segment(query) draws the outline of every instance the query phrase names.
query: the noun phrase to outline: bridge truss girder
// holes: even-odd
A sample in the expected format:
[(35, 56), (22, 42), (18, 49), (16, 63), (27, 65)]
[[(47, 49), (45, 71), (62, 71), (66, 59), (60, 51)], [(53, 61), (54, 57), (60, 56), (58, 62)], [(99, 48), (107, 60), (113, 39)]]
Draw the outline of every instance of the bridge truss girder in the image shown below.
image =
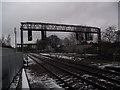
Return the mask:
[(84, 26), (77, 25), (73, 25), (59, 24), (48, 23), (34, 22), (21, 22), (21, 28), (20, 26), (21, 32), (21, 50), (22, 52), (23, 44), (23, 31), (29, 31), (27, 30), (37, 31), (41, 31), (41, 35), (42, 39), (45, 38), (46, 38), (46, 31), (62, 32), (70, 32), (81, 33), (85, 33), (85, 34), (89, 33), (93, 33), (98, 35), (98, 44), (101, 40), (101, 32), (100, 28), (96, 27)]

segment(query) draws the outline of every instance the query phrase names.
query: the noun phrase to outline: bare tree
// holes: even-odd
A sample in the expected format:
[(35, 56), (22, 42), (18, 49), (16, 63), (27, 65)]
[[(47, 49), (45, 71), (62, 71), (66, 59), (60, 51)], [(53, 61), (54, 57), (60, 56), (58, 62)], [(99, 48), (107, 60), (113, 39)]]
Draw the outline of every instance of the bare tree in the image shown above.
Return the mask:
[(105, 30), (102, 34), (102, 40), (105, 41), (110, 42), (114, 42), (116, 39), (116, 35), (115, 30), (116, 32), (116, 27), (114, 26), (110, 26), (106, 29)]
[(2, 37), (2, 43), (5, 43), (5, 39), (3, 34)]
[(1, 40), (2, 46), (6, 46), (6, 41), (3, 34), (2, 35), (2, 39)]
[(67, 37), (65, 39), (64, 37), (63, 43), (65, 46), (69, 46), (71, 42), (70, 41)]
[(44, 50), (48, 44), (48, 41), (44, 40), (38, 40), (38, 38), (36, 42), (37, 44), (37, 49)]
[(52, 35), (48, 37), (44, 40), (38, 40), (36, 41), (38, 49), (42, 49), (42, 50), (46, 49), (47, 46), (51, 46), (53, 48), (57, 48), (58, 45), (61, 45), (61, 39), (59, 39), (56, 35)]
[(77, 43), (76, 38), (76, 33), (72, 32), (74, 33), (71, 33), (69, 37), (70, 43), (70, 45), (75, 45)]
[(5, 39), (4, 35), (2, 35), (2, 39), (0, 39), (0, 46), (4, 46), (2, 47), (6, 46), (4, 47), (8, 46), (6, 47), (11, 47), (11, 40), (10, 33), (7, 37), (7, 39)]
[(6, 42), (7, 44), (7, 46), (11, 46), (11, 38), (10, 34), (8, 34)]
[(55, 48), (59, 45), (61, 45), (61, 39), (55, 35), (52, 35), (48, 37), (49, 45), (53, 48)]
[(79, 44), (83, 42), (84, 41), (84, 37), (83, 33), (78, 32), (74, 33), (74, 32), (70, 34), (69, 39), (71, 43), (71, 45)]

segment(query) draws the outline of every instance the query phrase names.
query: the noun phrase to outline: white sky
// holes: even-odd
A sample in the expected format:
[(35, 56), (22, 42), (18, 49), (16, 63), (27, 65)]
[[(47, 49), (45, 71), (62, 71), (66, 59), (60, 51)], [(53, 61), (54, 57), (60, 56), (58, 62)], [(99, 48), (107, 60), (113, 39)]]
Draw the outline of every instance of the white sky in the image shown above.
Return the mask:
[[(17, 41), (20, 42), (20, 22), (23, 21), (33, 21), (55, 23), (56, 23), (75, 24), (93, 26), (101, 27), (102, 31), (109, 26), (112, 25), (118, 26), (118, 3), (116, 2), (2, 2), (2, 32), (5, 36), (9, 34), (11, 35), (12, 41), (12, 46), (14, 42), (14, 35), (13, 28), (16, 27), (17, 29)], [(68, 33), (60, 33), (51, 32), (53, 33), (49, 33), (46, 35), (56, 34), (61, 38), (63, 38), (69, 35)], [(33, 38), (33, 42), (36, 41), (37, 38), (40, 38), (40, 31), (39, 33), (34, 32)], [(24, 37), (24, 42), (27, 42), (27, 34), (25, 34)]]

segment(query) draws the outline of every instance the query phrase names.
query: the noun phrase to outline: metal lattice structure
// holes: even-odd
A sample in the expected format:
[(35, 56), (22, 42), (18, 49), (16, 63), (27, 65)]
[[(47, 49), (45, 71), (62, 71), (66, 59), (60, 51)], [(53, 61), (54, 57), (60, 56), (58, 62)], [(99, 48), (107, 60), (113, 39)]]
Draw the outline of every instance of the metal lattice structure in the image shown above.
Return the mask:
[(21, 29), (24, 30), (40, 31), (53, 31), (62, 32), (60, 31), (65, 32), (81, 32), (86, 33), (84, 32), (89, 33), (99, 33), (100, 32), (100, 28), (95, 27), (83, 26), (77, 25), (73, 25), (59, 24), (45, 23), (31, 22), (21, 22)]
[(73, 25), (59, 24), (48, 23), (34, 22), (21, 22), (21, 29), (20, 27), (21, 31), (21, 50), (22, 52), (23, 40), (23, 31), (30, 31), (28, 30), (35, 31), (41, 31), (42, 40), (45, 36), (46, 38), (46, 31), (62, 32), (69, 32), (82, 33), (86, 33), (84, 34), (90, 33), (94, 33), (98, 35), (98, 42), (102, 41), (101, 40), (101, 32), (100, 28), (96, 27), (84, 26), (77, 25)]

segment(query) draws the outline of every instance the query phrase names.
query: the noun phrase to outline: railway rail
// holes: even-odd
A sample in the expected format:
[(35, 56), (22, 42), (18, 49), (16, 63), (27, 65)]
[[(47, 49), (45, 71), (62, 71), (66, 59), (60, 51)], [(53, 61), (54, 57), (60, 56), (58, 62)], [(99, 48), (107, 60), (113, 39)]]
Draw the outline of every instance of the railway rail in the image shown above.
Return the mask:
[[(46, 55), (42, 55), (44, 56), (57, 59), (67, 62), (69, 62), (82, 66), (80, 65), (91, 68), (93, 69), (93, 68), (98, 70), (99, 69), (99, 70), (107, 73), (114, 74), (120, 76), (120, 71), (119, 73), (120, 69), (120, 68), (116, 67), (110, 67), (108, 66), (104, 68), (106, 69), (103, 69), (99, 68), (88, 65), (87, 65), (83, 63), (79, 63), (79, 61), (70, 60), (70, 61), (63, 59), (61, 59), (59, 58)], [(75, 56), (80, 58), (82, 56)], [(66, 56), (66, 55), (65, 54), (65, 56)], [(68, 57), (69, 57), (69, 56), (68, 55)], [(113, 70), (115, 71), (112, 71)]]
[(70, 89), (75, 90), (79, 89), (80, 90), (91, 90), (89, 89), (96, 90), (110, 90), (105, 87), (101, 86), (98, 84), (84, 78), (80, 76), (79, 75), (79, 74), (72, 72), (62, 67), (58, 66), (55, 65), (49, 62), (47, 62), (43, 60), (41, 61), (44, 62), (44, 65), (39, 63), (39, 61), (42, 59), (39, 59), (39, 58), (32, 55), (33, 56), (29, 55), (29, 57), (33, 59), (34, 61), (40, 65), (41, 65), (51, 73), (55, 76), (56, 76), (58, 80), (62, 81), (64, 83), (61, 85), (65, 85), (66, 86), (65, 89)]
[[(62, 58), (62, 63), (59, 59), (58, 61), (55, 57), (55, 59), (50, 59), (55, 62), (56, 62), (56, 63), (53, 63), (57, 65), (57, 63), (62, 64), (63, 66), (63, 64), (69, 66), (69, 67), (73, 67), (73, 68), (81, 70), (96, 76), (103, 79), (108, 81), (112, 83), (112, 85), (111, 83), (109, 87), (107, 82), (107, 87), (112, 90), (120, 89), (119, 83), (120, 85), (119, 80), (112, 79), (110, 78), (117, 76), (115, 75), (117, 74), (112, 72), (112, 74), (114, 74), (114, 76), (112, 75), (112, 77), (109, 76), (111, 76), (111, 72), (100, 69), (99, 69), (92, 67), (84, 65), (81, 65), (77, 63), (69, 62), (69, 64), (66, 60), (65, 62)], [(107, 73), (106, 75), (105, 73), (106, 71)], [(105, 77), (108, 76), (110, 77)], [(104, 76), (103, 74), (104, 73)]]
[[(84, 63), (80, 63), (70, 60), (69, 61), (67, 60), (58, 58), (50, 56), (48, 56), (46, 57), (55, 58), (53, 60), (59, 61), (58, 62), (62, 60), (64, 63), (69, 64), (67, 63), (74, 65), (76, 65), (81, 68), (78, 69), (81, 69), (82, 67), (85, 68), (85, 70), (89, 70), (87, 71), (92, 70), (95, 72), (96, 70), (96, 73), (103, 74), (105, 74), (102, 76), (109, 76), (108, 79), (109, 77), (113, 79), (111, 81), (115, 82), (119, 84), (120, 84), (120, 78), (116, 78), (119, 76), (120, 76), (120, 73), (111, 71), (104, 69), (102, 69), (95, 67), (83, 64)], [(119, 71), (120, 69), (120, 68), (110, 67), (107, 68), (109, 69)], [(46, 56), (45, 54), (44, 56)], [(62, 63), (61, 61), (60, 63)], [(88, 69), (86, 69), (86, 68), (87, 68)], [(117, 80), (117, 81), (116, 82), (116, 80)]]
[(54, 76), (54, 79), (58, 82), (60, 83), (58, 84), (66, 89), (70, 89), (74, 90), (74, 88), (73, 88), (68, 84), (65, 82), (63, 81), (65, 80), (63, 80), (57, 75), (49, 69), (48, 70), (48, 66), (44, 64), (44, 65), (38, 61), (33, 57), (32, 58), (29, 54), (28, 56), (39, 65), (41, 66), (47, 71)]
[(114, 67), (108, 66), (104, 68), (107, 70), (114, 70), (114, 72), (118, 72), (120, 76), (120, 67)]

